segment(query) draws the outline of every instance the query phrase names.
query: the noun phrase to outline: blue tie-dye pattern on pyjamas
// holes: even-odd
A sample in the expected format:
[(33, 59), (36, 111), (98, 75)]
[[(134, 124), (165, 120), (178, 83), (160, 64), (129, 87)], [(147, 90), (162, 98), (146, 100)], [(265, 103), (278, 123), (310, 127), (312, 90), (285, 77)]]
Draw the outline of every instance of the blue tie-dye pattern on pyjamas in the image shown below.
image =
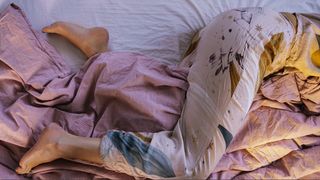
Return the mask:
[(219, 127), (219, 129), (222, 134), (226, 144), (226, 149), (228, 146), (231, 142), (233, 138), (233, 135), (225, 128), (221, 125), (219, 123), (218, 129)]
[(148, 174), (155, 175), (162, 177), (175, 177), (175, 174), (172, 168), (170, 160), (166, 156), (166, 155), (159, 150), (145, 143), (138, 138), (133, 135), (129, 133), (118, 131), (108, 131), (108, 136), (111, 141), (116, 148), (121, 152), (131, 166), (138, 168)]

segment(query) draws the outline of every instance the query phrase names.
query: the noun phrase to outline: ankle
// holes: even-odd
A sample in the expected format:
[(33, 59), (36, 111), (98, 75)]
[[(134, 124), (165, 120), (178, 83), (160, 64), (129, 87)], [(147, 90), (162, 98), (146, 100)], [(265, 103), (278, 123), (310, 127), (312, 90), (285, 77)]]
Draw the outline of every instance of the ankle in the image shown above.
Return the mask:
[(73, 138), (71, 134), (63, 134), (62, 136), (57, 139), (56, 144), (56, 149), (61, 159), (62, 158), (67, 159), (72, 158), (74, 150), (73, 142)]

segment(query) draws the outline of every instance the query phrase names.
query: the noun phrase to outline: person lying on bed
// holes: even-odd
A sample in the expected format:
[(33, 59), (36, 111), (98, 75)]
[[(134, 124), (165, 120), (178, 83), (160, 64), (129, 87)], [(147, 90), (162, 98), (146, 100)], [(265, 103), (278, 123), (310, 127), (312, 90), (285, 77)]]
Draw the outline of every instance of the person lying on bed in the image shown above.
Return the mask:
[[(267, 65), (283, 64), (284, 58), (294, 35), (294, 28), (283, 14), (259, 8), (245, 8), (225, 12), (216, 17), (200, 34), (197, 49), (186, 58), (181, 66), (193, 64), (189, 70), (188, 79), (182, 76), (179, 80), (189, 84), (187, 98), (180, 118), (172, 131), (162, 131), (153, 133), (131, 132), (116, 130), (109, 130), (103, 138), (92, 138), (76, 136), (67, 132), (57, 124), (51, 123), (42, 133), (36, 144), (23, 156), (16, 171), (20, 174), (29, 173), (32, 169), (40, 164), (50, 162), (60, 158), (83, 161), (102, 165), (108, 169), (138, 177), (157, 178), (182, 177), (206, 178), (211, 173), (232, 139), (239, 129), (244, 124), (243, 119), (248, 111), (253, 99), (263, 77), (276, 70), (265, 69), (266, 64), (259, 62), (259, 60), (266, 60)], [(77, 25), (65, 22), (58, 22), (42, 29), (47, 33), (56, 33), (68, 39), (85, 53), (87, 57), (94, 56), (107, 50), (108, 31), (103, 28), (92, 28), (88, 29)], [(271, 53), (275, 48), (278, 54)], [(182, 98), (185, 91), (180, 91)]]

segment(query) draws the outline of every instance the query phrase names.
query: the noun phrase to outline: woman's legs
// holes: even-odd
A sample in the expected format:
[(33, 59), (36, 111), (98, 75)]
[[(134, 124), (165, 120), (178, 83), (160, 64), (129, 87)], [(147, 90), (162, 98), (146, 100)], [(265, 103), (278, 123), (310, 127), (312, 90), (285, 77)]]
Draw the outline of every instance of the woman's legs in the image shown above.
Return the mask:
[(53, 123), (51, 123), (42, 133), (39, 139), (35, 145), (23, 156), (19, 163), (19, 167), (15, 170), (18, 174), (22, 174), (29, 173), (32, 168), (40, 164), (46, 163), (60, 158), (69, 159), (73, 159), (80, 160), (97, 164), (101, 164), (103, 163), (100, 156), (100, 146), (101, 138), (90, 138), (77, 136), (70, 134), (66, 132), (59, 126)]
[(50, 33), (58, 34), (66, 38), (67, 39), (81, 50), (88, 58), (98, 53), (101, 53), (107, 51), (108, 42), (109, 40), (109, 36), (108, 32), (105, 28), (99, 27), (89, 28), (85, 28), (81, 26), (75, 24), (64, 22), (56, 22), (44, 28), (43, 27), (43, 32)]
[[(99, 148), (101, 139), (97, 138), (90, 138), (75, 136), (65, 132), (62, 128), (55, 124), (50, 124), (42, 133), (39, 139), (32, 149), (27, 152), (22, 158), (19, 163), (20, 167), (16, 169), (16, 173), (23, 174), (28, 173), (34, 167), (40, 164), (53, 161), (60, 158), (81, 160), (98, 164), (102, 164), (102, 161), (100, 157)], [(101, 53), (107, 50), (108, 40), (108, 31), (105, 29), (100, 27), (90, 28), (85, 28), (71, 23), (63, 22), (57, 22), (44, 28), (42, 32), (59, 34), (72, 42), (72, 43), (83, 51), (88, 58), (98, 53)]]

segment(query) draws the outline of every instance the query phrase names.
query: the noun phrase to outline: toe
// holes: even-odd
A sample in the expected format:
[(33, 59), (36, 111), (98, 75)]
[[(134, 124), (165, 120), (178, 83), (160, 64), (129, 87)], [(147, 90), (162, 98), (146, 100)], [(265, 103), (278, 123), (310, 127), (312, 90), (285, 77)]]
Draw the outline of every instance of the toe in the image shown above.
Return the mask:
[(51, 26), (47, 26), (43, 28), (42, 31), (42, 32), (47, 33), (52, 33), (53, 32), (53, 28)]
[(43, 28), (42, 31), (46, 33), (58, 33), (59, 27), (60, 27), (62, 23), (60, 22), (56, 22), (52, 24)]
[(31, 170), (32, 169), (28, 166), (20, 166), (18, 167), (17, 167), (15, 171), (19, 174), (26, 174), (30, 172)]
[(28, 167), (28, 151), (21, 159), (19, 162), (19, 167), (16, 168), (16, 172), (19, 174), (24, 174), (28, 173), (28, 169), (31, 169), (29, 168)]
[(44, 27), (43, 29), (42, 27), (42, 32), (44, 33), (48, 33), (48, 27)]
[(19, 174), (25, 174), (26, 172), (26, 170), (24, 168), (20, 167), (18, 167), (18, 169), (17, 167), (15, 171)]

